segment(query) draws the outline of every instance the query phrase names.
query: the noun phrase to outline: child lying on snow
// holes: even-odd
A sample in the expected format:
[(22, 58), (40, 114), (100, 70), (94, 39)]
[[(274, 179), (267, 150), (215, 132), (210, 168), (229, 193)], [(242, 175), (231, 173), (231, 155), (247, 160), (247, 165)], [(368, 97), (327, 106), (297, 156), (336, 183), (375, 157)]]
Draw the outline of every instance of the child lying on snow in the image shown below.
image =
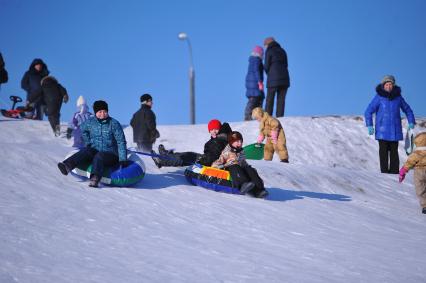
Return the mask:
[(255, 169), (250, 166), (247, 162), (242, 148), (243, 140), (242, 134), (234, 130), (228, 137), (228, 143), (218, 159), (212, 163), (212, 167), (224, 169), (230, 172), (232, 179), (233, 185), (239, 188), (240, 192), (243, 194), (249, 193), (258, 198), (265, 198), (268, 194), (264, 187), (263, 181), (260, 177)]
[(414, 182), (417, 196), (421, 205), (423, 214), (426, 214), (426, 131), (421, 133), (417, 134), (414, 140), (416, 147), (414, 151), (408, 158), (406, 162), (400, 170), (399, 173), (399, 180), (401, 183), (404, 179), (406, 174), (410, 169), (415, 168), (414, 175)]

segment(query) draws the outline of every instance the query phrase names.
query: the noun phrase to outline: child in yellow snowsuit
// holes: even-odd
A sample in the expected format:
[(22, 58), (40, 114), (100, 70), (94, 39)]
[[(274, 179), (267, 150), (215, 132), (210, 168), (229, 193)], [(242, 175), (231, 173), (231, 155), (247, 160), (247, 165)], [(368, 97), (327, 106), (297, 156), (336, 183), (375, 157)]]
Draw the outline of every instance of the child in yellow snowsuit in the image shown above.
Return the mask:
[(284, 131), (282, 126), (279, 120), (271, 116), (260, 107), (258, 107), (252, 110), (252, 118), (260, 122), (259, 135), (257, 141), (258, 143), (262, 143), (266, 136), (267, 140), (264, 149), (264, 160), (272, 160), (274, 152), (277, 152), (282, 163), (283, 162), (288, 163), (288, 153), (286, 145), (286, 139)]
[(399, 175), (399, 180), (401, 183), (404, 179), (406, 174), (410, 169), (414, 168), (414, 182), (417, 196), (419, 200), (420, 204), (422, 208), (422, 213), (426, 214), (426, 131), (421, 133), (417, 134), (414, 140), (416, 147), (413, 153), (411, 153), (406, 162), (400, 170)]

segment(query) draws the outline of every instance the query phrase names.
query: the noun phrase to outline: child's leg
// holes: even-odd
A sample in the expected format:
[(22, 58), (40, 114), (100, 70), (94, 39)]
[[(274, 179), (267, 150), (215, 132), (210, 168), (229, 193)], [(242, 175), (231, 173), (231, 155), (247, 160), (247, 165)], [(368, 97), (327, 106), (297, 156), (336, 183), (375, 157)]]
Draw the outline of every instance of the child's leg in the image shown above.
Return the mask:
[(267, 139), (266, 144), (265, 142), (264, 153), (264, 160), (271, 161), (273, 158), (274, 151), (274, 147), (270, 139)]
[(233, 186), (238, 188), (240, 189), (242, 184), (249, 182), (250, 180), (246, 173), (241, 166), (237, 165), (233, 165), (228, 167), (225, 169), (229, 171), (232, 178)]
[(254, 192), (255, 194), (260, 192), (264, 190), (264, 183), (263, 181), (258, 174), (257, 170), (254, 168), (250, 166), (247, 166), (243, 168), (250, 179), (250, 181), (254, 183), (255, 185)]
[(286, 138), (283, 130), (281, 129), (279, 133), (276, 145), (274, 145), (274, 148), (275, 150), (278, 154), (281, 161), (286, 160), (284, 161), (288, 161), (289, 158), (287, 149), (286, 144)]
[(419, 200), (421, 208), (426, 208), (426, 169), (415, 168), (414, 173), (414, 182), (417, 196)]

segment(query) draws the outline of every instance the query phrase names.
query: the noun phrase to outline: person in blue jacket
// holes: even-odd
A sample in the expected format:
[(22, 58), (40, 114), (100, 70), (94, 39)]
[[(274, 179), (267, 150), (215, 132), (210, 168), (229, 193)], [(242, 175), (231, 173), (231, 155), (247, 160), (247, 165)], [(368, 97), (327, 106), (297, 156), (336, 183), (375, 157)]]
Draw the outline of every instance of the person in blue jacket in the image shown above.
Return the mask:
[(244, 120), (247, 121), (252, 120), (251, 114), (253, 109), (258, 107), (262, 107), (264, 98), (263, 72), (264, 70), (262, 61), (263, 57), (263, 48), (260, 46), (255, 46), (249, 58), (249, 62), (248, 69), (245, 80), (246, 92), (246, 96), (248, 100), (245, 110), (244, 116)]
[[(415, 124), (415, 118), (412, 110), (401, 95), (401, 88), (395, 84), (395, 77), (387, 74), (376, 88), (377, 94), (369, 104), (365, 112), (365, 121), (368, 128), (369, 135), (375, 134), (375, 139), (379, 141), (379, 152), (381, 173), (399, 174), (399, 169), (398, 142), (403, 139), (400, 109), (404, 112), (408, 120), (409, 128), (413, 129)], [(375, 114), (375, 127), (374, 129), (372, 115)]]
[(95, 116), (88, 119), (80, 126), (84, 142), (86, 146), (79, 151), (62, 162), (58, 163), (58, 167), (62, 174), (67, 175), (73, 169), (83, 162), (92, 161), (92, 172), (89, 185), (91, 187), (97, 187), (103, 173), (105, 166), (113, 166), (119, 163), (122, 168), (128, 167), (126, 140), (122, 127), (118, 121), (109, 116), (108, 111), (108, 105), (105, 101), (99, 100), (94, 103), (93, 108)]

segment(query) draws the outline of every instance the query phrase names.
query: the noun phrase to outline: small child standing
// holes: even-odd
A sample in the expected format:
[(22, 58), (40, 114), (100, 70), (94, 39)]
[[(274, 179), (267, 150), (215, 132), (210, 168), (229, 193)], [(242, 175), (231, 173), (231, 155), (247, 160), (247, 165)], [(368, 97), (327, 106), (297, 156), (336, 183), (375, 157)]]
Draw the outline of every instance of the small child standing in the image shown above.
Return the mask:
[(245, 80), (246, 92), (246, 96), (248, 100), (245, 110), (244, 119), (246, 121), (252, 120), (251, 114), (253, 109), (257, 107), (262, 107), (265, 94), (264, 96), (263, 74), (264, 70), (262, 61), (263, 55), (263, 48), (259, 46), (255, 46), (249, 58), (249, 62), (248, 69)]
[(91, 117), (93, 116), (93, 114), (89, 112), (88, 107), (85, 100), (83, 96), (79, 96), (78, 100), (77, 101), (77, 107), (78, 111), (73, 115), (73, 117), (68, 126), (67, 133), (67, 139), (71, 139), (73, 135), (74, 139), (73, 147), (82, 148), (85, 146), (83, 141), (82, 134), (80, 129), (80, 125)]
[(264, 160), (272, 161), (274, 152), (277, 152), (281, 161), (281, 162), (288, 163), (288, 153), (286, 145), (286, 139), (285, 135), (284, 130), (279, 120), (271, 116), (261, 108), (259, 107), (253, 109), (252, 114), (253, 118), (259, 121), (259, 135), (256, 143), (262, 143), (265, 138), (267, 138), (264, 149)]
[(415, 168), (414, 175), (414, 183), (418, 199), (422, 208), (422, 213), (426, 215), (426, 131), (421, 133), (417, 134), (414, 140), (416, 147), (413, 152), (409, 157), (399, 172), (399, 182), (402, 182), (404, 179), (406, 174), (410, 169)]
[(233, 185), (238, 188), (242, 194), (252, 193), (256, 198), (265, 198), (268, 194), (264, 187), (263, 181), (258, 174), (256, 170), (247, 163), (242, 147), (243, 139), (241, 133), (234, 131), (228, 136), (228, 143), (218, 159), (212, 164), (212, 167), (223, 169), (229, 171), (232, 178)]

